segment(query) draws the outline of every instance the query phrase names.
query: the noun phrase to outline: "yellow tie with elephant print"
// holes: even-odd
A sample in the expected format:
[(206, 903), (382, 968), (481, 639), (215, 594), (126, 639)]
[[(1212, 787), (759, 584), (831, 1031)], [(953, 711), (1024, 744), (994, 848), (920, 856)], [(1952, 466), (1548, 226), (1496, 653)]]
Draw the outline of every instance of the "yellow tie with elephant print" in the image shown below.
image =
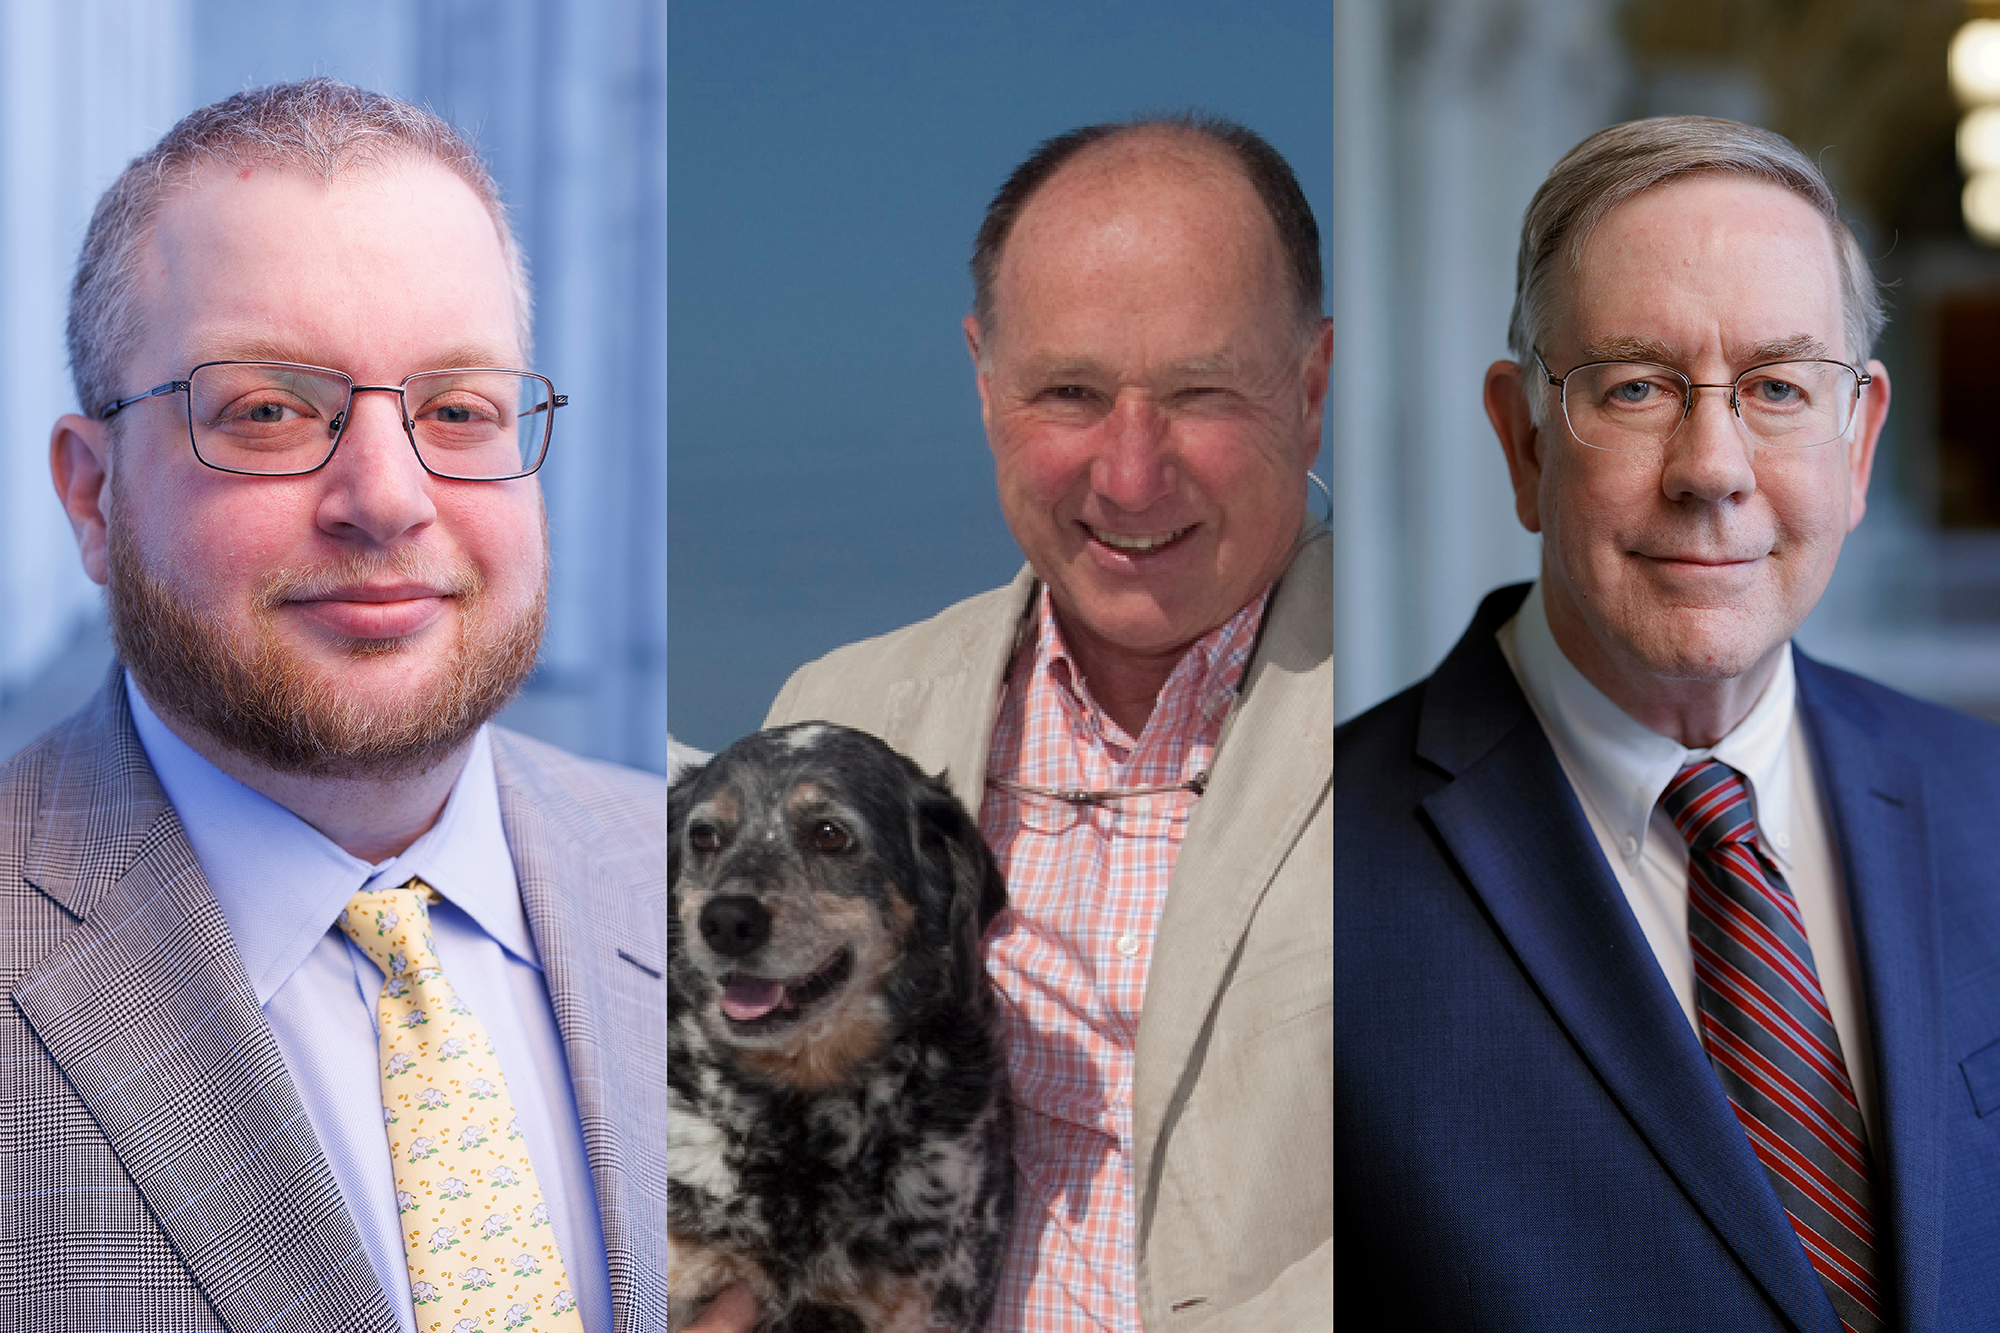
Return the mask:
[(431, 936), (428, 907), (437, 894), (415, 877), (398, 889), (356, 892), (338, 921), (343, 931), (372, 958), (385, 976), (376, 1006), (384, 1115), (418, 1328), (425, 1333), (582, 1333), (581, 1321), (499, 1063), (481, 1023), (444, 978)]

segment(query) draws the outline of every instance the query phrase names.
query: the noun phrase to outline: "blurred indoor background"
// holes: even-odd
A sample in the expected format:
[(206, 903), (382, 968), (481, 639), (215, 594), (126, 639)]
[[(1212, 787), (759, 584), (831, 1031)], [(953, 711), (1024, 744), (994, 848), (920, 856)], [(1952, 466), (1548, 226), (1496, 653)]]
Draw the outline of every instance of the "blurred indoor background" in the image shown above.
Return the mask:
[(1809, 651), (1912, 692), (2000, 718), (2000, 253), (1972, 237), (1963, 218), (1959, 126), (1968, 109), (1947, 81), (1947, 49), (1967, 21), (2000, 16), (2000, 7), (1954, 0), (1335, 0), (1331, 303), (1339, 334), (1325, 467), (1337, 496), (1339, 711), (1345, 717), (1426, 674), (1457, 638), (1485, 590), (1535, 573), (1537, 545), (1515, 522), (1503, 461), (1479, 404), (1483, 368), (1504, 350), (1520, 215), (1552, 162), (1583, 136), (1618, 119), (1695, 112), (1752, 121), (1786, 134), (1823, 164), (1888, 290), (1891, 322), (1877, 353), (1892, 374), (1893, 404), (1862, 526), (1850, 537), (1829, 592), (1799, 637)]
[[(1958, 137), (1968, 109), (1947, 80), (1947, 50), (1965, 23), (2000, 12), (1959, 0), (1270, 0), (1220, 9), (1194, 0), (1012, 0), (962, 8), (896, 0), (860, 8), (742, 0), (0, 0), (0, 507), (0, 753), (8, 753), (94, 688), (107, 657), (96, 590), (83, 579), (45, 475), (47, 427), (71, 402), (60, 340), (64, 294), (88, 206), (117, 170), (185, 110), (248, 84), (323, 71), (429, 103), (476, 132), (508, 194), (538, 281), (538, 363), (572, 399), (546, 472), (557, 560), (546, 662), (508, 721), (587, 752), (663, 768), (670, 664), (677, 727), (711, 747), (751, 727), (789, 669), (845, 640), (895, 627), (1008, 576), (1016, 558), (997, 511), (957, 322), (969, 298), (963, 254), (990, 189), (1036, 139), (1083, 120), (1201, 104), (1252, 123), (1292, 158), (1322, 219), (1339, 345), (1320, 471), (1337, 497), (1339, 712), (1349, 715), (1429, 671), (1490, 587), (1534, 572), (1536, 544), (1517, 524), (1478, 394), (1484, 365), (1503, 353), (1519, 215), (1550, 163), (1592, 129), (1634, 115), (1695, 111), (1756, 121), (1789, 135), (1824, 164), (1890, 291), (1892, 321), (1880, 349), (1896, 391), (1868, 511), (1802, 641), (1812, 651), (1915, 692), (2000, 717), (2000, 254), (1967, 230)], [(677, 475), (666, 485), (668, 421)]]
[(582, 752), (662, 770), (666, 767), (665, 150), (666, 5), (663, 0), (0, 0), (0, 361), (7, 391), (0, 398), (0, 757), (10, 753), (97, 689), (109, 657), (98, 590), (84, 578), (46, 470), (49, 427), (73, 402), (62, 343), (67, 288), (91, 205), (121, 168), (188, 110), (247, 86), (323, 73), (428, 105), (473, 133), (500, 181), (536, 281), (536, 364), (570, 399), (542, 472), (554, 548), (550, 628), (541, 667), (504, 721)]

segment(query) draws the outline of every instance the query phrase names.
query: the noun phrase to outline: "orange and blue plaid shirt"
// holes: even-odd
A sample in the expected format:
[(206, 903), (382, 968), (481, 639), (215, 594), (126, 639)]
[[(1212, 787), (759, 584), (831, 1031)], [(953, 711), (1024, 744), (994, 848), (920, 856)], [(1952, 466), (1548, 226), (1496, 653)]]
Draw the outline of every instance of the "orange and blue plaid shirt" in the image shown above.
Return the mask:
[[(990, 1329), (998, 1333), (1138, 1333), (1131, 1146), (1134, 1049), (1153, 943), (1181, 840), (1198, 797), (1188, 789), (1081, 807), (989, 784), (979, 820), (1007, 878), (1011, 906), (987, 932), (985, 962), (1005, 1001), (1009, 1071), (1014, 1099), (1018, 1212)], [(1207, 771), (1255, 642), (1268, 593), (1192, 645), (1170, 675), (1139, 738), (1133, 739), (1098, 706), (1065, 644), (1044, 587), (1032, 646), (1009, 674), (990, 751), (988, 776), (1046, 788), (1116, 790), (1181, 783)]]

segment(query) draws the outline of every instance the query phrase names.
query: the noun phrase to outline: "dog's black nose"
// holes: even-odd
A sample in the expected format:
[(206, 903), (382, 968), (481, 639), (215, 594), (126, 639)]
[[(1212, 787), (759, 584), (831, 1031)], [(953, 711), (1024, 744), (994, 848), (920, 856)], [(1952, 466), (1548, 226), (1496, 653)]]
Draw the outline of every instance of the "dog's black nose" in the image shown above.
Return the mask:
[(714, 898), (704, 906), (700, 914), (699, 923), (704, 941), (716, 953), (729, 958), (741, 957), (762, 945), (771, 935), (771, 918), (766, 908), (754, 898), (739, 895)]

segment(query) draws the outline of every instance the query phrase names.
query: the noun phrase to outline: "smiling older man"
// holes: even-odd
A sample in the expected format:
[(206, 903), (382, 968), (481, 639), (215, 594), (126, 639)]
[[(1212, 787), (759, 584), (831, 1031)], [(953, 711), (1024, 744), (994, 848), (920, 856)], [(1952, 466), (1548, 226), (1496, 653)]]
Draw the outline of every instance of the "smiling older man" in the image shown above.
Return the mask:
[(1398, 1328), (1947, 1329), (1990, 1327), (2000, 1282), (2000, 833), (2000, 732), (1813, 662), (1789, 643), (1829, 582), (1844, 536), (1861, 518), (1890, 385), (1869, 351), (1883, 318), (1870, 270), (1817, 167), (1779, 136), (1728, 121), (1674, 117), (1612, 127), (1558, 162), (1525, 218), (1510, 359), (1488, 370), (1485, 401), (1512, 475), (1516, 514), (1544, 539), (1539, 581), (1494, 593), (1432, 678), (1338, 732), (1337, 1097), (1341, 1313), (1396, 1309)]
[(1232, 124), (1195, 120), (1089, 127), (1045, 143), (995, 195), (974, 255), (975, 310), (965, 323), (1005, 516), (1029, 563), (1012, 585), (802, 669), (772, 707), (771, 722), (824, 718), (871, 729), (949, 778), (988, 836), (1008, 876), (1012, 907), (987, 937), (987, 964), (1008, 1004), (1021, 1208), (992, 1327), (1024, 1330), (1324, 1327), (1331, 1308), (1331, 610), (1329, 540), (1303, 515), (1308, 468), (1317, 453), (1332, 341), (1321, 302), (1317, 229), (1290, 169), (1264, 141)]
[(116, 181), (93, 215), (74, 290), (69, 337), (81, 411), (55, 423), (51, 467), (89, 575), (104, 585), (120, 662), (96, 701), (0, 768), (0, 1090), (0, 1326), (19, 1330), (173, 1328), (396, 1330), (517, 1327), (607, 1333), (664, 1323), (664, 1144), (665, 781), (572, 757), (485, 724), (532, 669), (542, 632), (547, 555), (537, 478), (563, 398), (528, 367), (528, 287), (496, 190), (472, 145), (432, 114), (328, 79), (248, 91), (190, 115)]

